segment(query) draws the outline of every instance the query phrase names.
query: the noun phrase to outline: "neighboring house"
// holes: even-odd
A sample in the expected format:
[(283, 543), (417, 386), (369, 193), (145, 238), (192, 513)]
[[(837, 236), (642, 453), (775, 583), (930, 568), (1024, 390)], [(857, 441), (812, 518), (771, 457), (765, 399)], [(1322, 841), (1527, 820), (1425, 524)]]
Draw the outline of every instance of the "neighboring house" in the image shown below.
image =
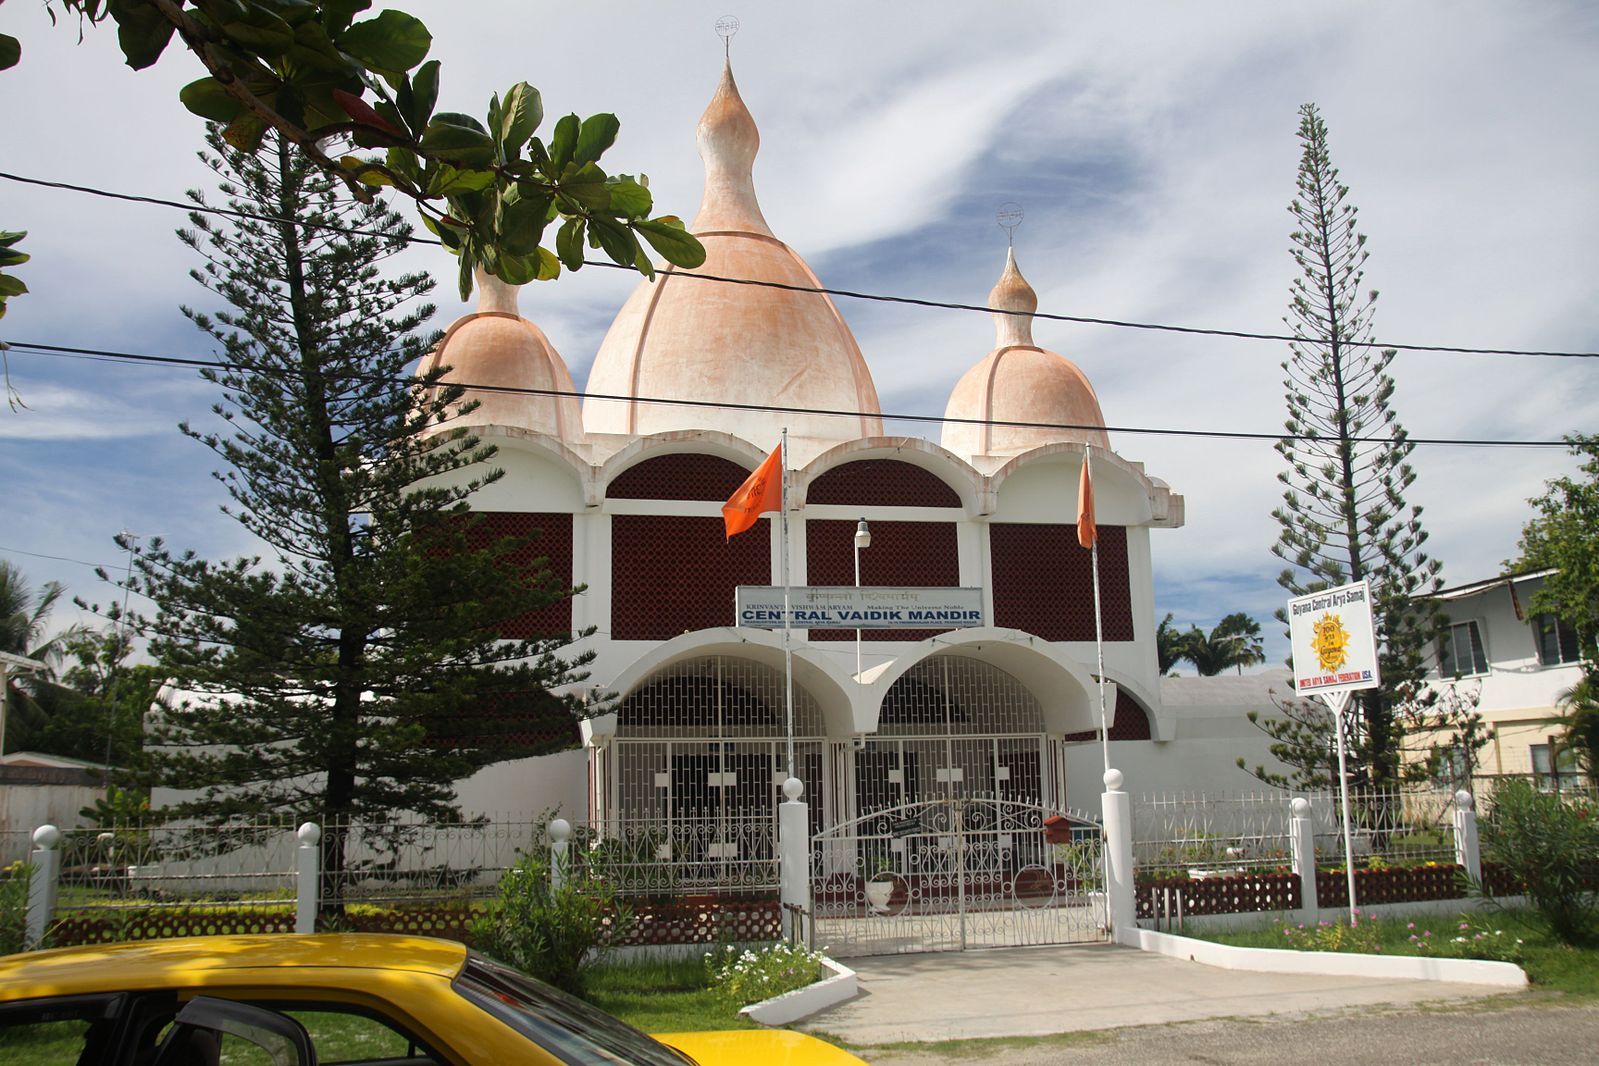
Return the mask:
[(0, 866), (28, 857), (32, 849), (31, 835), (40, 825), (51, 824), (63, 829), (77, 828), (89, 823), (78, 813), (106, 796), (106, 766), (58, 756), (24, 751), (0, 756)]
[[(1580, 650), (1575, 631), (1551, 615), (1530, 612), (1527, 604), (1552, 570), (1546, 569), (1506, 575), (1442, 590), (1436, 596), (1449, 622), (1438, 647), (1433, 684), (1446, 685), (1453, 678), (1460, 691), (1477, 691), (1488, 742), (1476, 756), (1475, 778), (1534, 774), (1544, 788), (1578, 787), (1584, 780), (1571, 753), (1558, 751), (1560, 697), (1581, 679)], [(1455, 780), (1463, 777), (1464, 763), (1458, 752), (1443, 758), (1439, 777)]]

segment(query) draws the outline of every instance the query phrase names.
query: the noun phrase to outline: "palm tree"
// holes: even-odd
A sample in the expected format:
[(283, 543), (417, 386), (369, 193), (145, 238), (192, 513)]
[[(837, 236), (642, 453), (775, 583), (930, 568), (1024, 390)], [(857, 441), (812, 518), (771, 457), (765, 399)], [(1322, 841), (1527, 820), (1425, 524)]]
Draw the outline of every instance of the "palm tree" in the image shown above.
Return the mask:
[(1265, 658), (1260, 625), (1246, 614), (1237, 612), (1226, 616), (1207, 634), (1196, 625), (1180, 637), (1182, 644), (1182, 657), (1193, 663), (1201, 676), (1214, 676), (1231, 667), (1236, 667), (1240, 675), (1244, 666), (1263, 662)]
[(1157, 626), (1157, 644), (1159, 671), (1160, 676), (1167, 676), (1171, 674), (1176, 664), (1186, 658), (1186, 647), (1187, 635), (1179, 631), (1173, 624), (1174, 615), (1169, 612)]
[(47, 638), (49, 616), (65, 590), (58, 582), (48, 582), (35, 593), (19, 568), (7, 561), (0, 561), (0, 651), (35, 660), (45, 665), (43, 670), (28, 673), (8, 674), (5, 693), (7, 729), (6, 746), (13, 749), (20, 746), (30, 728), (38, 726), (44, 713), (37, 699), (38, 688), (52, 678), (68, 641), (81, 635), (84, 627), (72, 626)]

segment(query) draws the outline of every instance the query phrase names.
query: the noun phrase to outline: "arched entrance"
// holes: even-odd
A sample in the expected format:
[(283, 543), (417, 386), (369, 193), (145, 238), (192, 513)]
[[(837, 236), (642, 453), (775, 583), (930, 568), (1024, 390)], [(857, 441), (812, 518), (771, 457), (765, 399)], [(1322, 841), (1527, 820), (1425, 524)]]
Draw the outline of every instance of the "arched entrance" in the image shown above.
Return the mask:
[(1045, 723), (1040, 701), (1020, 680), (991, 663), (956, 653), (937, 654), (916, 664), (895, 681), (883, 700), (878, 729), (855, 755), (856, 814), (860, 816), (914, 802), (982, 796), (1037, 805), (1054, 794), (1046, 751)]
[[(708, 655), (678, 661), (649, 676), (617, 704), (617, 730), (605, 753), (603, 821), (608, 838), (633, 841), (638, 862), (666, 862), (678, 868), (677, 876), (706, 882), (706, 888), (775, 887), (776, 812), (788, 766), (784, 674), (768, 665), (725, 655)], [(808, 794), (821, 794), (823, 717), (817, 701), (798, 683), (794, 689), (795, 765)]]

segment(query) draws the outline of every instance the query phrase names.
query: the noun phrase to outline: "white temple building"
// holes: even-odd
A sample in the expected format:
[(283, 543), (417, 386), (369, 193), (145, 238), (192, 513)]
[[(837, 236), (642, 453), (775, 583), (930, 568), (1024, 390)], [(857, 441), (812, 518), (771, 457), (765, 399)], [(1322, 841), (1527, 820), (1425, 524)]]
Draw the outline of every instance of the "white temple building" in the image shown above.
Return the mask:
[(1076, 540), (1078, 471), (1091, 450), (1098, 524), (1111, 757), (1135, 791), (1248, 786), (1233, 760), (1268, 761), (1265, 737), (1243, 720), (1243, 708), (1269, 709), (1262, 678), (1161, 680), (1157, 669), (1151, 532), (1183, 526), (1184, 499), (1113, 448), (1093, 385), (1074, 362), (1033, 342), (1036, 295), (1010, 254), (989, 297), (997, 335), (951, 388), (941, 440), (885, 435), (871, 370), (838, 306), (824, 293), (695, 279), (696, 273), (819, 288), (817, 275), (763, 218), (752, 177), (760, 136), (727, 68), (697, 129), (707, 182), (693, 231), (708, 251), (703, 267), (641, 282), (617, 314), (598, 351), (580, 403), (564, 361), (540, 329), (519, 313), (516, 290), (480, 275), (480, 309), (454, 323), (433, 356), (455, 381), (531, 392), (467, 391), (481, 406), (457, 419), (497, 446), (505, 476), (471, 498), (493, 531), (540, 531), (539, 552), (560, 580), (587, 589), (511, 634), (597, 631), (572, 647), (597, 653), (585, 689), (610, 697), (609, 713), (566, 729), (578, 750), (492, 766), (461, 785), (467, 812), (530, 816), (558, 805), (574, 819), (771, 817), (788, 767), (783, 633), (734, 627), (735, 587), (777, 584), (782, 569), (776, 515), (728, 541), (720, 507), (789, 430), (791, 475), (789, 569), (794, 586), (855, 585), (857, 520), (869, 522), (870, 547), (858, 553), (862, 586), (980, 588), (985, 624), (976, 629), (865, 631), (859, 674), (854, 630), (793, 631), (795, 762), (817, 828), (901, 803), (944, 795), (991, 794), (1062, 808), (1096, 809), (1103, 764), (1090, 555)]

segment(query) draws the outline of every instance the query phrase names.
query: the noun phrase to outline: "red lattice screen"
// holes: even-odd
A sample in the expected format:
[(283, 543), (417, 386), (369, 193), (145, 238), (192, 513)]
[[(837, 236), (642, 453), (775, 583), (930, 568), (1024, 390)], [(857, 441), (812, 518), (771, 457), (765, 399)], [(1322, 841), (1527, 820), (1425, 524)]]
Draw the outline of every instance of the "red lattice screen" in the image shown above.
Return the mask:
[[(1020, 630), (1051, 641), (1091, 641), (1095, 639), (1091, 554), (1077, 543), (1075, 525), (994, 523), (990, 530), (996, 626)], [(1108, 642), (1134, 640), (1125, 527), (1099, 526), (1099, 558), (1104, 637)]]
[[(1152, 735), (1150, 721), (1146, 710), (1137, 700), (1119, 687), (1116, 694), (1114, 721), (1109, 732), (1109, 741), (1135, 740), (1150, 740)], [(1097, 731), (1084, 731), (1065, 735), (1064, 740), (1068, 742), (1088, 741), (1097, 739)], [(1095, 702), (1095, 715), (1099, 705)]]
[[(860, 551), (862, 586), (916, 587), (957, 587), (960, 583), (956, 525), (952, 523), (889, 521), (871, 521), (871, 546)], [(854, 534), (857, 522), (846, 520), (808, 520), (806, 526), (808, 584), (819, 586), (850, 586), (854, 584)], [(909, 629), (905, 630), (862, 630), (863, 641), (917, 641), (947, 630)], [(811, 641), (854, 641), (855, 630), (809, 630)]]
[(957, 493), (937, 476), (920, 467), (899, 460), (869, 459), (846, 463), (823, 474), (810, 484), (805, 503), (876, 506), (961, 507)]
[[(469, 529), (466, 540), (470, 549), (479, 550), (503, 538), (537, 536), (531, 543), (509, 555), (504, 562), (515, 572), (525, 573), (534, 560), (543, 558), (552, 580), (562, 590), (573, 585), (573, 517), (570, 513), (476, 512), (477, 521)], [(510, 640), (569, 635), (572, 627), (572, 604), (569, 596), (545, 607), (519, 616), (499, 626), (499, 635)]]
[(748, 478), (751, 471), (728, 459), (704, 454), (684, 453), (660, 456), (644, 460), (617, 475), (607, 486), (606, 497), (614, 499), (642, 499), (724, 501)]
[(734, 625), (734, 591), (738, 585), (769, 585), (771, 568), (770, 519), (761, 519), (750, 530), (727, 541), (721, 516), (617, 515), (612, 517), (612, 638), (620, 640), (664, 640), (692, 630)]

